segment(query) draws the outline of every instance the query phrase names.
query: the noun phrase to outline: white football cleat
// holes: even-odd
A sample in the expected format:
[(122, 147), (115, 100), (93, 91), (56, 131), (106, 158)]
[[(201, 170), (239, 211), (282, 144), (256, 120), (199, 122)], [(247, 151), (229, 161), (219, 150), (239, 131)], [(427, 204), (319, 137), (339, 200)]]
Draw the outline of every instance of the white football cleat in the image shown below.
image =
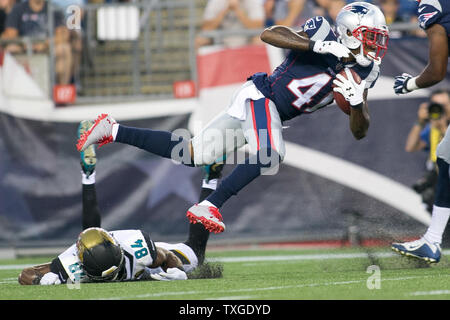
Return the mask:
[(209, 232), (219, 233), (225, 231), (225, 225), (222, 220), (222, 216), (216, 207), (196, 204), (190, 208), (187, 212), (187, 216), (190, 222), (194, 224), (197, 223), (202, 223)]
[(78, 140), (76, 146), (79, 151), (83, 151), (91, 145), (94, 144), (98, 144), (99, 147), (111, 142), (113, 142), (112, 132), (113, 124), (116, 124), (116, 122), (112, 117), (107, 114), (101, 114), (95, 121), (92, 127), (87, 131), (82, 134)]
[(425, 261), (429, 263), (436, 263), (440, 261), (441, 253), (441, 249), (439, 243), (431, 243), (427, 241), (423, 238), (417, 240), (409, 242), (401, 243), (393, 243), (391, 246), (392, 250), (406, 256), (417, 258)]

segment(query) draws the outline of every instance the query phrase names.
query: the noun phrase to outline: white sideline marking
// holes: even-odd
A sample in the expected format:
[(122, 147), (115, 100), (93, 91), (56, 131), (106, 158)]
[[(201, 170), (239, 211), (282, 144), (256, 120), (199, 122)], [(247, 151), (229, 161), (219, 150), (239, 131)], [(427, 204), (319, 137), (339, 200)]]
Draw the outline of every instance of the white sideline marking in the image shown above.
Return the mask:
[(34, 266), (35, 265), (29, 264), (18, 264), (14, 265), (0, 265), (0, 270), (22, 270), (22, 269)]
[(411, 296), (416, 296), (433, 295), (448, 295), (450, 294), (450, 290), (434, 290), (432, 291), (418, 291), (410, 293)]
[(214, 298), (208, 298), (204, 300), (245, 300), (254, 299), (255, 297), (256, 296), (245, 295), (243, 296), (226, 296)]
[[(342, 253), (343, 254), (312, 254), (290, 255), (263, 256), (256, 256), (234, 257), (206, 258), (208, 262), (254, 262), (275, 261), (298, 260), (318, 260), (341, 259), (346, 259), (365, 258), (369, 257), (367, 253), (350, 253), (346, 254)], [(380, 258), (384, 258), (396, 256), (396, 253), (384, 252), (374, 253), (373, 256)]]
[[(288, 255), (260, 256), (229, 257), (211, 258), (207, 258), (208, 262), (228, 262), (232, 263), (237, 262), (255, 262), (297, 260), (320, 260), (343, 259), (367, 258), (369, 253), (339, 253), (335, 254), (329, 253), (331, 254), (310, 254)], [(12, 264), (10, 265), (0, 265), (0, 270), (20, 270), (28, 267), (35, 266), (32, 264)], [(400, 257), (400, 255), (392, 252), (377, 252), (375, 253), (371, 253), (371, 255), (377, 258), (387, 258), (396, 256)], [(450, 254), (450, 249), (442, 250), (442, 255), (446, 255)]]
[[(362, 283), (366, 283), (368, 279), (363, 279), (359, 280), (354, 280), (334, 282), (316, 283), (294, 285), (282, 286), (263, 287), (255, 288), (249, 288), (233, 289), (220, 291), (216, 290), (210, 291), (191, 291), (169, 292), (165, 292), (146, 294), (127, 296), (116, 297), (102, 298), (96, 298), (92, 300), (120, 300), (125, 299), (148, 298), (157, 298), (162, 296), (187, 295), (202, 294), (209, 295), (207, 294), (228, 293), (253, 292), (264, 291), (282, 290), (298, 288), (304, 288), (326, 286), (346, 285), (353, 284)], [(437, 277), (435, 276), (426, 275), (424, 276), (413, 276), (393, 278), (386, 278), (380, 280), (382, 281), (393, 281), (410, 280), (420, 278), (424, 278)], [(442, 275), (446, 277), (450, 275)]]

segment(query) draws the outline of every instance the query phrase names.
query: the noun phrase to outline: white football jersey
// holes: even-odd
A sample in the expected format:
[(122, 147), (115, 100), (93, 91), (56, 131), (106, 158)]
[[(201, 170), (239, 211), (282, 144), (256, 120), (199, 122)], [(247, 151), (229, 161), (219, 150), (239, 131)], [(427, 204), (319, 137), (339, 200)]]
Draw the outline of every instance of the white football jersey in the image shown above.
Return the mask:
[[(182, 243), (171, 244), (162, 242), (153, 242), (145, 231), (137, 230), (118, 230), (109, 232), (116, 240), (123, 250), (124, 254), (126, 272), (126, 276), (124, 280), (138, 280), (144, 275), (144, 271), (151, 273), (158, 273), (164, 270), (160, 268), (149, 268), (155, 260), (157, 255), (156, 247), (161, 247), (174, 253), (182, 261), (184, 269), (187, 274), (198, 266), (198, 258), (190, 247)], [(81, 267), (77, 254), (76, 244), (74, 244), (61, 254), (58, 257), (65, 271), (72, 282), (83, 282), (88, 280)]]

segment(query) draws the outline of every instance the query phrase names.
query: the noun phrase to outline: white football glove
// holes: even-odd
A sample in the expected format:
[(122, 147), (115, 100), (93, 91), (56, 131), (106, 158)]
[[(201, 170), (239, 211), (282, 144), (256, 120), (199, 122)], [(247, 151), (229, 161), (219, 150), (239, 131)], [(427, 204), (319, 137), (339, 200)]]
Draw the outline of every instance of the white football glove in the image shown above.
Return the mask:
[(177, 268), (168, 268), (166, 272), (161, 272), (149, 275), (155, 280), (163, 281), (182, 280), (187, 280), (187, 276), (185, 272)]
[(61, 282), (58, 275), (54, 273), (50, 272), (48, 272), (42, 277), (40, 281), (40, 285), (54, 285), (61, 284)]
[(314, 45), (312, 49), (315, 52), (321, 54), (331, 54), (339, 58), (346, 58), (350, 56), (351, 52), (346, 46), (336, 41), (327, 41), (317, 40)]
[(406, 73), (401, 74), (403, 75), (397, 76), (395, 77), (394, 88), (394, 90), (397, 95), (400, 94), (405, 94), (410, 92), (413, 90), (409, 90), (407, 85), (409, 80), (413, 78), (410, 74)]
[(352, 75), (351, 71), (347, 68), (344, 69), (348, 79), (344, 78), (341, 74), (337, 74), (336, 79), (332, 82), (337, 86), (333, 90), (336, 92), (341, 93), (345, 99), (345, 100), (349, 102), (351, 106), (356, 106), (362, 103), (364, 100), (363, 93), (364, 95), (366, 81), (362, 80), (360, 84), (356, 83)]

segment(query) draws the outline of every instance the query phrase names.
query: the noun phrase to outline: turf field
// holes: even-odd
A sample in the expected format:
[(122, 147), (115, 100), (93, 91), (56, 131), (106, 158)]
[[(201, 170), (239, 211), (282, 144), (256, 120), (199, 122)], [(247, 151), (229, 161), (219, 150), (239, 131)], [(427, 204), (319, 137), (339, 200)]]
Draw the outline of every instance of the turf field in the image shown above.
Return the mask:
[[(303, 249), (215, 251), (208, 251), (209, 264), (223, 267), (223, 277), (215, 279), (196, 279), (172, 282), (140, 281), (124, 283), (86, 284), (70, 287), (66, 285), (50, 286), (20, 286), (17, 282), (17, 277), (21, 269), (27, 265), (48, 262), (48, 258), (26, 258), (11, 260), (0, 260), (0, 300), (87, 299), (121, 300), (125, 299), (188, 300), (218, 299), (233, 300), (269, 300), (374, 299), (379, 300), (396, 299), (450, 299), (450, 260), (444, 255), (440, 263), (433, 265), (423, 264), (414, 259), (398, 256), (386, 248), (356, 249), (343, 248), (341, 249)], [(450, 252), (444, 251), (447, 256)]]

